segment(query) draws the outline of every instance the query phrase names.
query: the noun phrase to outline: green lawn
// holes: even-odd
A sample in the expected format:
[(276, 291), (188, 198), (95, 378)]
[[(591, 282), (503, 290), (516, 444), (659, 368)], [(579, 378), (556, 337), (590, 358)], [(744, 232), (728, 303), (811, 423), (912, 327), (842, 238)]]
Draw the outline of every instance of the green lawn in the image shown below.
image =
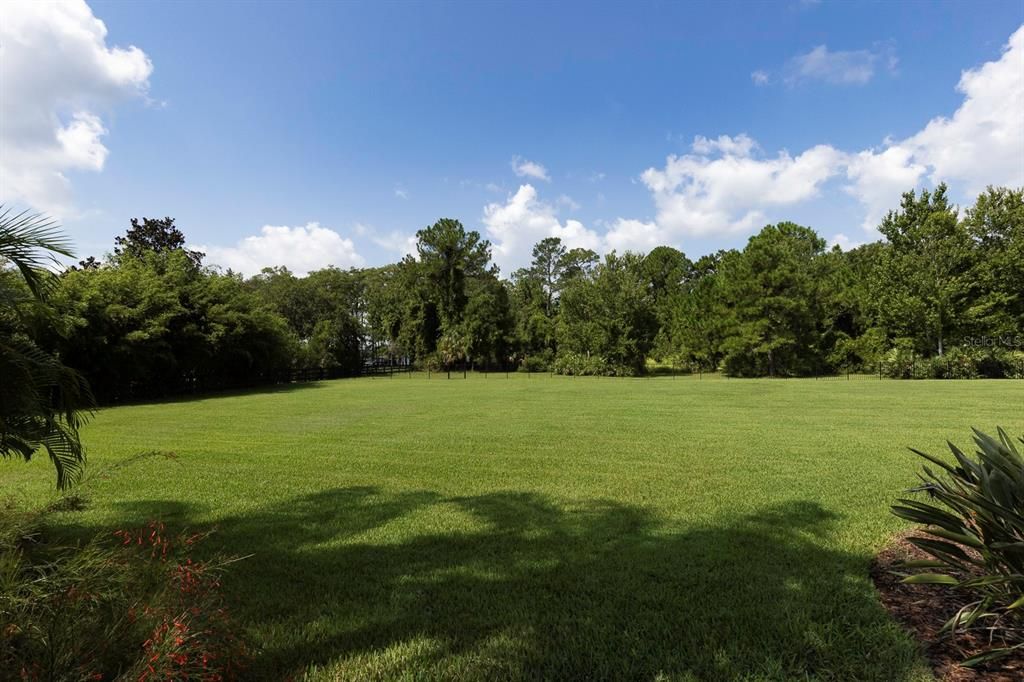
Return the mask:
[[(690, 377), (642, 379), (476, 376), (447, 380), (416, 375), (299, 385), (282, 390), (101, 410), (85, 433), (93, 472), (142, 450), (176, 451), (177, 461), (147, 460), (94, 483), (88, 510), (59, 515), (57, 533), (90, 534), (159, 517), (174, 526), (219, 528), (208, 548), (253, 557), (232, 567), (225, 586), (236, 616), (257, 648), (253, 677), (480, 679), (921, 679), (929, 675), (913, 644), (881, 609), (866, 573), (870, 557), (902, 523), (888, 513), (888, 503), (913, 481), (917, 462), (905, 445), (941, 453), (947, 437), (967, 446), (970, 426), (1024, 433), (1024, 381), (741, 380)], [(47, 462), (1, 464), (3, 493), (38, 497), (53, 484)]]

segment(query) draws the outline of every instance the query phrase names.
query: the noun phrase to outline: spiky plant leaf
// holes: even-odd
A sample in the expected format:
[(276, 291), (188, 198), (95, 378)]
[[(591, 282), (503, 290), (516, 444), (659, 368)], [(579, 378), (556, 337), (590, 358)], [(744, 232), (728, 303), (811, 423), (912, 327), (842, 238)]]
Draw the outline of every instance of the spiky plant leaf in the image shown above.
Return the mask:
[(944, 630), (954, 633), (977, 629), (983, 631), (992, 648), (965, 661), (964, 665), (973, 666), (994, 660), (1024, 647), (1024, 482), (1024, 461), (1016, 444), (1001, 427), (996, 438), (974, 429), (975, 454), (972, 458), (950, 442), (949, 446), (955, 465), (921, 451), (912, 450), (930, 464), (940, 467), (937, 473), (926, 465), (919, 476), (923, 483), (910, 492), (927, 493), (927, 499), (900, 499), (891, 509), (898, 517), (923, 525), (928, 537), (914, 537), (909, 541), (931, 556), (929, 560), (901, 564), (902, 569), (929, 569), (904, 577), (905, 583), (944, 585), (975, 594), (977, 599), (963, 607), (945, 624)]

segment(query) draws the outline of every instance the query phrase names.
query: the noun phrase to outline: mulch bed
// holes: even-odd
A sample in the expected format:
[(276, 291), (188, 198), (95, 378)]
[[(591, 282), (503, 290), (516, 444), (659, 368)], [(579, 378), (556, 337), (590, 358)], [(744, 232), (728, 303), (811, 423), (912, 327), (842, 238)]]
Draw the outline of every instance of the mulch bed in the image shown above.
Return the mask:
[(896, 562), (931, 558), (906, 540), (909, 533), (897, 536), (878, 554), (871, 566), (871, 577), (879, 593), (881, 602), (893, 617), (920, 642), (937, 678), (946, 682), (984, 681), (989, 682), (1017, 682), (1024, 679), (1024, 653), (1019, 653), (973, 669), (960, 666), (958, 662), (986, 649), (986, 641), (975, 635), (959, 635), (954, 638), (939, 634), (943, 624), (971, 599), (955, 590), (940, 585), (908, 585), (900, 582), (901, 576), (894, 573)]

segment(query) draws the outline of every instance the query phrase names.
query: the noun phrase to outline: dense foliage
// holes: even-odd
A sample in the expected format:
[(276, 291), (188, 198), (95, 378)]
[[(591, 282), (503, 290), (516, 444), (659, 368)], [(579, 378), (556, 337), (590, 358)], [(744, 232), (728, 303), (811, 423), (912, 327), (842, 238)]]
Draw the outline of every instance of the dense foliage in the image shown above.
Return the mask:
[(145, 252), (138, 256), (121, 256), (113, 265), (66, 272), (51, 301), (60, 325), (49, 341), (66, 363), (81, 369), (101, 400), (109, 401), (152, 396), (198, 388), (214, 388), (272, 379), (275, 371), (289, 367), (295, 355), (293, 337), (284, 319), (267, 308), (238, 276), (202, 270), (180, 249), (167, 252)]
[(734, 376), (793, 376), (865, 370), (896, 378), (954, 378), (1021, 376), (1024, 362), (1024, 189), (990, 188), (961, 214), (941, 185), (933, 191), (909, 192), (878, 227), (884, 239), (846, 251), (831, 247), (811, 228), (787, 222), (766, 226), (741, 249), (724, 250), (693, 261), (677, 249), (662, 245), (645, 254), (611, 252), (602, 258), (590, 250), (568, 248), (556, 237), (537, 243), (531, 263), (503, 280), (491, 260), (491, 244), (456, 220), (444, 219), (418, 232), (416, 254), (384, 267), (343, 270), (331, 267), (300, 276), (277, 266), (249, 278), (203, 265), (204, 254), (186, 249), (186, 238), (171, 218), (134, 220), (106, 258), (91, 257), (63, 274), (45, 309), (8, 323), (2, 337), (25, 339), (84, 374), (103, 402), (288, 379), (298, 369), (354, 375), (370, 365), (401, 363), (430, 368), (475, 367), (606, 375), (641, 374), (650, 362), (685, 370), (723, 371)]
[(896, 515), (925, 526), (926, 537), (910, 537), (910, 542), (931, 556), (931, 560), (906, 562), (905, 568), (929, 570), (907, 576), (903, 582), (946, 585), (973, 594), (974, 598), (957, 612), (945, 625), (944, 629), (953, 633), (969, 630), (980, 630), (992, 645), (991, 650), (967, 660), (967, 664), (975, 664), (1008, 654), (1024, 646), (1024, 528), (1024, 460), (1010, 437), (1000, 428), (998, 440), (975, 430), (976, 457), (972, 458), (953, 445), (949, 446), (956, 461), (952, 464), (926, 453), (913, 450), (939, 470), (924, 466), (923, 484), (911, 492), (927, 492), (927, 501), (903, 498), (892, 509)]
[(53, 508), (28, 511), (7, 506), (0, 515), (0, 630), (0, 667), (6, 679), (37, 680), (199, 680), (214, 682), (238, 678), (245, 650), (236, 633), (238, 627), (230, 621), (218, 584), (225, 561), (201, 561), (192, 557), (204, 534), (170, 533), (161, 522), (98, 536), (84, 545), (47, 542), (41, 529)]
[[(46, 302), (54, 288), (54, 276), (44, 267), (54, 262), (53, 254), (70, 255), (68, 244), (52, 222), (38, 215), (23, 213), (16, 214), (0, 206), (0, 457), (18, 456), (28, 460), (39, 449), (45, 450), (55, 466), (58, 487), (65, 487), (76, 479), (82, 470), (85, 455), (77, 432), (92, 401), (88, 387), (80, 374), (64, 364), (58, 356), (40, 347), (35, 338), (38, 326), (31, 323), (32, 318), (45, 317), (48, 312)], [(12, 268), (2, 268), (8, 262)]]

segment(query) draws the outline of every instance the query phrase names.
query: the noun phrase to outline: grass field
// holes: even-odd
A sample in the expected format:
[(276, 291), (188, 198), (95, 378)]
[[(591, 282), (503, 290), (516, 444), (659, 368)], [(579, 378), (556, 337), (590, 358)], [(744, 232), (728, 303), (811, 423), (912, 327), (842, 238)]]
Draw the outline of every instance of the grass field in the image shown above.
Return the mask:
[[(141, 461), (93, 484), (89, 509), (58, 515), (56, 533), (85, 536), (158, 517), (175, 527), (218, 528), (209, 548), (252, 557), (233, 566), (225, 586), (237, 617), (257, 649), (251, 676), (268, 679), (453, 678), (638, 679), (928, 679), (916, 647), (880, 608), (866, 571), (872, 554), (903, 524), (889, 514), (888, 504), (913, 482), (917, 463), (905, 445), (942, 453), (946, 437), (968, 445), (970, 426), (1024, 433), (1024, 381), (733, 380), (705, 377), (637, 379), (478, 376), (446, 380), (415, 375), (307, 384), (263, 392), (100, 410), (85, 433), (94, 472), (142, 450), (172, 450), (178, 459)], [(3, 493), (39, 498), (53, 483), (46, 461), (2, 463)]]

